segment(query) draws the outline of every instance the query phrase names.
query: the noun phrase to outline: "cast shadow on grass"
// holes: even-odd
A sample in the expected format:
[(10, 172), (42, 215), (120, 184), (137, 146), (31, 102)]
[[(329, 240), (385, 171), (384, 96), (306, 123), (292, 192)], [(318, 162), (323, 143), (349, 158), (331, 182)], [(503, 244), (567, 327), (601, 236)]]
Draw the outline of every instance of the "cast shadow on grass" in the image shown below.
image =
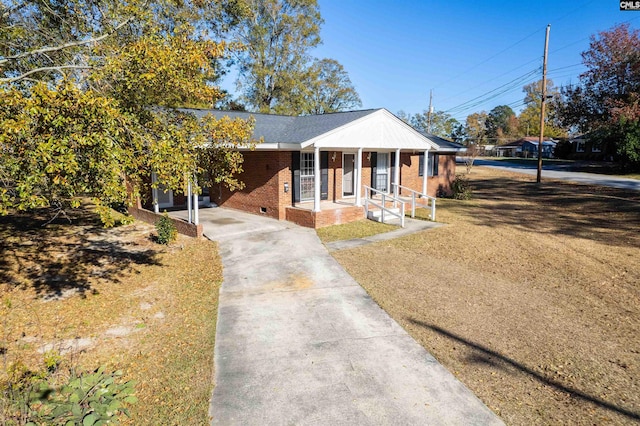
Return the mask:
[(498, 367), (498, 363), (503, 363), (525, 374), (546, 385), (568, 394), (575, 398), (580, 399), (606, 409), (617, 413), (634, 420), (640, 420), (640, 413), (634, 412), (578, 390), (567, 386), (557, 381), (544, 376), (517, 361), (479, 344), (432, 324), (431, 324), (409, 317), (406, 319), (415, 325), (432, 331), (461, 344), (473, 350), (474, 352), (469, 361)]
[(0, 217), (0, 282), (13, 286), (32, 287), (41, 299), (54, 299), (70, 294), (82, 295), (97, 292), (91, 285), (92, 281), (103, 280), (117, 284), (122, 273), (135, 270), (136, 265), (159, 265), (158, 251), (138, 246), (134, 243), (123, 243), (117, 238), (127, 231), (119, 228), (104, 229), (98, 219), (93, 215), (82, 214), (72, 219), (71, 224), (67, 218), (58, 218), (45, 226), (47, 217), (40, 212), (29, 214), (16, 214)]
[(475, 178), (472, 183), (474, 198), (491, 201), (490, 207), (475, 208), (468, 213), (481, 225), (489, 226), (506, 225), (530, 232), (569, 236), (593, 240), (613, 246), (632, 247), (640, 246), (640, 233), (636, 232), (640, 224), (640, 194), (618, 189), (557, 182), (551, 182), (538, 185), (534, 182), (501, 177), (499, 178)]

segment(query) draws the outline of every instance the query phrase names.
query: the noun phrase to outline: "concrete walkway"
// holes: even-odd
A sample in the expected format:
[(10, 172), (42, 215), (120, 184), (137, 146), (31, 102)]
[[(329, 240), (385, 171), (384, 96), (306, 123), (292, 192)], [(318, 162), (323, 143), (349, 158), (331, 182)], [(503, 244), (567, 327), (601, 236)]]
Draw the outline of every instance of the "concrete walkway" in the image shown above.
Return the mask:
[(396, 238), (425, 230), (439, 227), (443, 225), (443, 224), (435, 222), (431, 222), (417, 219), (405, 218), (405, 227), (403, 228), (398, 227), (398, 229), (391, 231), (366, 237), (356, 239), (337, 241), (326, 244), (327, 249), (331, 252), (334, 251), (356, 247), (380, 241)]
[(212, 208), (199, 211), (206, 236), (219, 242), (224, 268), (224, 282), (221, 288), (215, 352), (215, 388), (211, 404), (213, 425), (474, 425), (503, 424), (498, 418), (383, 311), (328, 253), (312, 229), (221, 208)]
[[(598, 185), (624, 189), (640, 191), (640, 180), (590, 173), (566, 171), (562, 165), (556, 165), (548, 164), (543, 166), (542, 174), (542, 178), (570, 181), (585, 184)], [(491, 167), (504, 170), (531, 175), (537, 175), (537, 163), (529, 165), (529, 164), (510, 163), (506, 161), (500, 161), (480, 159), (475, 159), (474, 165)]]

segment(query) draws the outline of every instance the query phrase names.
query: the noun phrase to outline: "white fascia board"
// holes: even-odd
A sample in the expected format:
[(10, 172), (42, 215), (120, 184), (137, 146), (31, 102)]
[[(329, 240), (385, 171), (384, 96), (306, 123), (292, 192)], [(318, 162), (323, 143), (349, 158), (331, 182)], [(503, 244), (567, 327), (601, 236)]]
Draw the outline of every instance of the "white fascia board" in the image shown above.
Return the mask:
[(435, 150), (436, 153), (441, 152), (466, 152), (467, 150), (466, 146), (462, 148), (444, 148)]
[(436, 144), (386, 110), (381, 109), (359, 119), (302, 143), (300, 148), (317, 147), (325, 149), (345, 150), (362, 148), (367, 150), (392, 151), (399, 149), (424, 151), (425, 150), (434, 150), (438, 148)]
[[(253, 150), (264, 151), (296, 151), (300, 150), (300, 144), (290, 143), (263, 143), (265, 142), (256, 144)], [(251, 150), (251, 147), (247, 145), (237, 147), (240, 150)]]

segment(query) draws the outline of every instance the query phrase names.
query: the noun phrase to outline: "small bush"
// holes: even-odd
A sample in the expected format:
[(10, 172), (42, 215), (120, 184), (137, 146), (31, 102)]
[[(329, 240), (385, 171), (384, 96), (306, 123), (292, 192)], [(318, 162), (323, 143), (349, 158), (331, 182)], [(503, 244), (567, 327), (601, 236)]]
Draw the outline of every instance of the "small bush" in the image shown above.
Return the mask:
[(173, 221), (168, 215), (166, 211), (165, 211), (160, 219), (155, 224), (157, 232), (157, 242), (161, 244), (167, 245), (176, 240), (177, 238), (177, 230)]
[(456, 176), (452, 185), (452, 198), (460, 200), (467, 200), (471, 198), (472, 192), (469, 180), (463, 175), (456, 175)]
[(8, 380), (0, 384), (4, 402), (0, 406), (0, 419), (3, 424), (18, 424), (35, 425), (39, 424), (56, 425), (100, 425), (109, 423), (117, 424), (119, 415), (129, 415), (126, 405), (136, 403), (137, 399), (134, 395), (134, 381), (118, 383), (121, 372), (106, 373), (103, 367), (93, 372), (77, 374), (72, 370), (68, 371), (65, 380), (58, 385), (61, 374), (54, 374), (46, 368), (36, 372), (30, 371), (21, 363), (16, 363), (8, 369)]

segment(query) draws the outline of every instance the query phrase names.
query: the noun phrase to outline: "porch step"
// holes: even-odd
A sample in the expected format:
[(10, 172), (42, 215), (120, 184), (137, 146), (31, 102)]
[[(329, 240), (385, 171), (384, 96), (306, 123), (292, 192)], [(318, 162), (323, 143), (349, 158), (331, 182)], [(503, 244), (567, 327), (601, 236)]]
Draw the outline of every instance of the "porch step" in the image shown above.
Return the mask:
[[(382, 222), (382, 210), (369, 210), (368, 213), (367, 218), (378, 222)], [(400, 218), (391, 214), (386, 210), (384, 219), (384, 223), (391, 223), (393, 224), (400, 223)], [(391, 208), (387, 210), (389, 210), (397, 214), (400, 214), (400, 208)]]

